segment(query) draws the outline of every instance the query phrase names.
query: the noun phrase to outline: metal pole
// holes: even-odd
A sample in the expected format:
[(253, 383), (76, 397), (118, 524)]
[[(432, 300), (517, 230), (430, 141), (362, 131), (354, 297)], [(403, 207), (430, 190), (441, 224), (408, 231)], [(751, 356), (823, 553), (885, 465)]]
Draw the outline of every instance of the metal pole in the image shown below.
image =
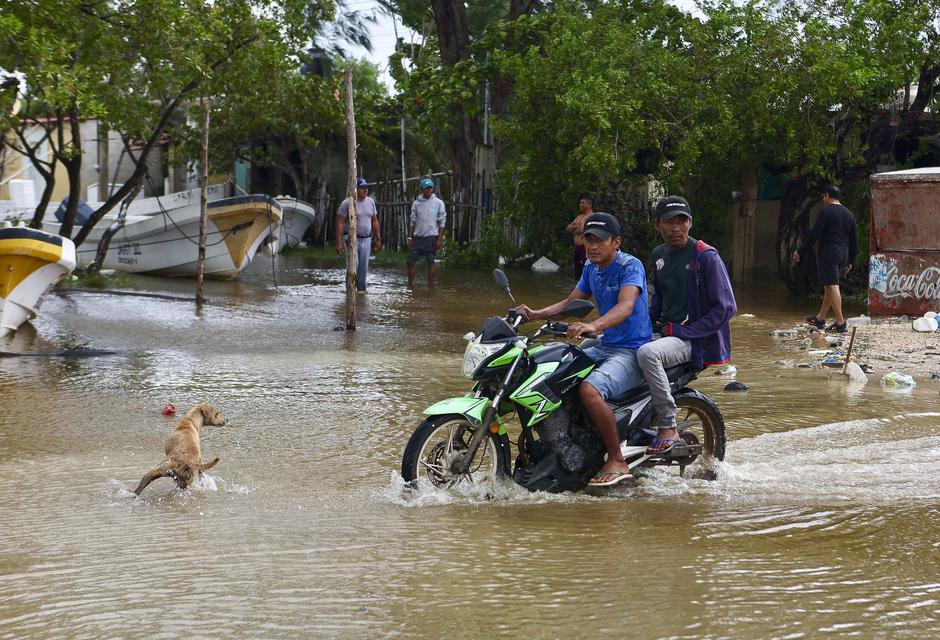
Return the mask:
[(356, 327), (356, 284), (358, 264), (357, 237), (356, 184), (357, 171), (356, 166), (356, 154), (357, 148), (353, 94), (352, 75), (351, 70), (345, 70), (344, 75), (346, 98), (347, 141), (348, 181), (347, 196), (349, 200), (349, 207), (347, 221), (348, 240), (346, 254), (347, 258), (346, 291), (346, 329), (354, 331)]
[(200, 99), (204, 117), (203, 128), (200, 187), (201, 185), (198, 255), (196, 269), (196, 297), (197, 307), (201, 307), (204, 301), (203, 289), (204, 273), (204, 265), (206, 249), (207, 196), (208, 176), (209, 121), (210, 117), (209, 105), (204, 99)]
[(401, 174), (402, 182), (401, 186), (402, 200), (407, 201), (406, 180), (405, 145), (405, 124), (406, 126), (405, 118), (404, 105), (402, 106), (401, 127)]

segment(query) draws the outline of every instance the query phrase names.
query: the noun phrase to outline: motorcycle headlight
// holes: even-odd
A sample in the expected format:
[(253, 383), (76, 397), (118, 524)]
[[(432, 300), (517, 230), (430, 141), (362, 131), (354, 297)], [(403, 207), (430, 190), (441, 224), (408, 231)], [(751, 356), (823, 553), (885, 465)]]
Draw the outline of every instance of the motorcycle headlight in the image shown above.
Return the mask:
[(480, 343), (481, 338), (479, 337), (474, 340), (469, 342), (465, 351), (462, 371), (465, 376), (472, 379), (474, 373), (481, 363), (505, 347), (505, 343), (487, 344)]

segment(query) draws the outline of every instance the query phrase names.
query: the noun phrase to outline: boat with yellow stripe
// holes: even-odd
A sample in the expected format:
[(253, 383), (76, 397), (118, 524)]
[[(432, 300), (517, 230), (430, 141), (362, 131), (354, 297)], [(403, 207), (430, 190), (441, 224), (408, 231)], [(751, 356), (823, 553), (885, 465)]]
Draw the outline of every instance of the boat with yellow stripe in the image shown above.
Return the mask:
[(76, 254), (75, 247), (71, 240), (39, 230), (23, 227), (0, 228), (0, 339), (15, 332), (22, 324), (36, 316), (44, 297), (54, 284), (72, 272), (76, 265)]
[[(127, 215), (123, 225), (112, 238), (101, 268), (156, 275), (195, 276), (198, 253), (200, 206), (197, 201), (191, 204), (144, 215)], [(282, 204), (266, 195), (254, 194), (209, 201), (207, 207), (205, 277), (233, 278), (246, 268), (262, 245), (275, 233), (282, 216)], [(77, 250), (78, 266), (86, 267), (94, 262), (99, 242), (109, 225), (118, 222), (114, 213), (103, 218)], [(42, 225), (48, 230), (58, 229), (59, 223), (53, 218)]]

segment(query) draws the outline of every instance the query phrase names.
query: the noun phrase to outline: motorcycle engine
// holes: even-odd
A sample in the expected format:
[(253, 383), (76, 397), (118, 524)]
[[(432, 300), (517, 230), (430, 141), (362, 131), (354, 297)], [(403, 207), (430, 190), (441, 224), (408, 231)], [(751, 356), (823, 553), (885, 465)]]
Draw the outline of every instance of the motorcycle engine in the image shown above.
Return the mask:
[[(597, 439), (584, 427), (571, 424), (569, 412), (562, 406), (534, 428), (540, 438), (530, 450), (531, 456), (517, 458), (513, 480), (530, 490), (556, 492), (579, 489), (585, 485), (588, 472), (593, 471), (602, 462), (604, 450)], [(529, 462), (523, 467), (523, 460)]]

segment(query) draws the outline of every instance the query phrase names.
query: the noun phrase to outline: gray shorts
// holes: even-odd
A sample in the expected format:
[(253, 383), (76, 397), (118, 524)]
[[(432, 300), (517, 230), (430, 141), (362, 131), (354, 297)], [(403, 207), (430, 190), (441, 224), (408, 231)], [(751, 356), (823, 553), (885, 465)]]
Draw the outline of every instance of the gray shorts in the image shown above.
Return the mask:
[(408, 265), (414, 265), (423, 257), (426, 261), (428, 265), (434, 264), (436, 255), (435, 244), (438, 236), (415, 236), (412, 241), (412, 249), (408, 254), (406, 260)]

